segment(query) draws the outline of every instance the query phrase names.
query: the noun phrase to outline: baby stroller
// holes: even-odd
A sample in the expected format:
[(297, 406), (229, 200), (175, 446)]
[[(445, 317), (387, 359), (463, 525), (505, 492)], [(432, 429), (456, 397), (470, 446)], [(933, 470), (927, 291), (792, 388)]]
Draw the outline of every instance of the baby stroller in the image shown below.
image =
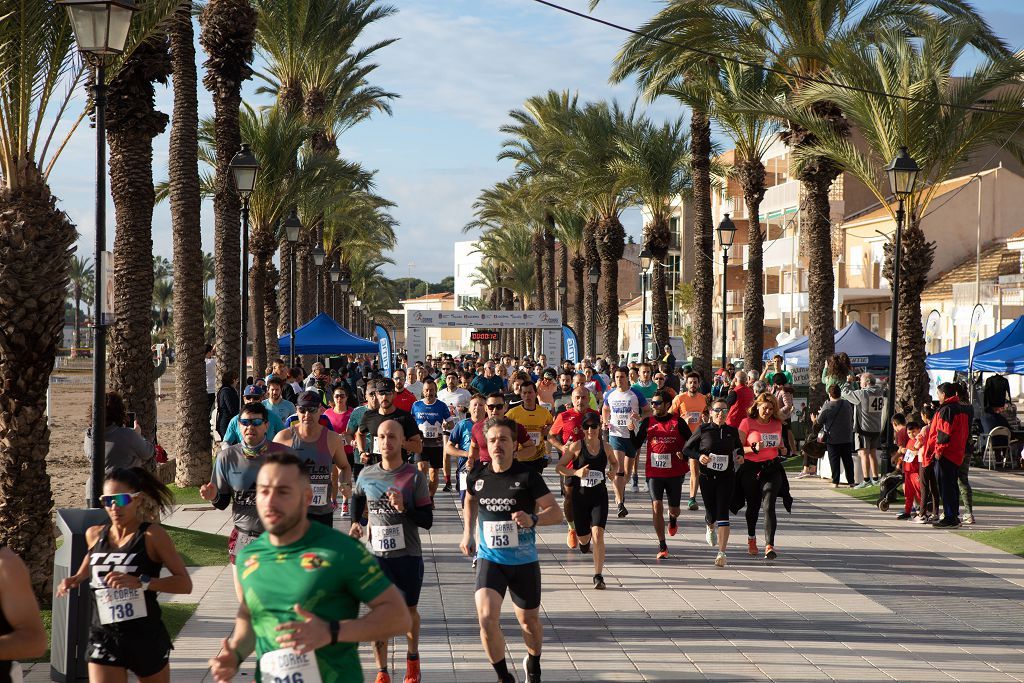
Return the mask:
[(891, 503), (896, 500), (899, 488), (904, 483), (904, 477), (901, 471), (896, 471), (883, 476), (880, 482), (880, 492), (877, 504), (878, 509), (884, 512), (888, 511)]

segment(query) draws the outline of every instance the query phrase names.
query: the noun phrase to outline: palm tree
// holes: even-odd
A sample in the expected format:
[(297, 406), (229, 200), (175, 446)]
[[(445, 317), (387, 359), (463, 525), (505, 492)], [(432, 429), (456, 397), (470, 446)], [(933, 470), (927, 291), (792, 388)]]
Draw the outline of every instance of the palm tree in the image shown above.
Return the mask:
[(208, 286), (210, 281), (214, 279), (216, 275), (215, 270), (215, 261), (212, 253), (204, 252), (202, 256), (202, 274), (203, 294), (204, 298), (209, 296)]
[(585, 291), (589, 289), (589, 279), (584, 271), (585, 259), (583, 253), (586, 222), (581, 207), (561, 206), (556, 209), (554, 214), (556, 223), (555, 235), (562, 246), (563, 254), (567, 255), (567, 267), (563, 269), (563, 276), (568, 283), (568, 271), (571, 271), (574, 284), (574, 295), (572, 325), (579, 335), (584, 332), (584, 301)]
[(671, 244), (670, 219), (677, 197), (692, 195), (692, 179), (690, 171), (690, 144), (682, 119), (656, 126), (644, 117), (623, 133), (619, 140), (622, 157), (613, 163), (613, 169), (619, 173), (635, 200), (645, 206), (651, 217), (644, 227), (644, 243), (652, 258), (651, 293), (652, 330), (656, 348), (660, 349), (669, 342), (668, 304), (664, 262)]
[(70, 292), (74, 302), (74, 340), (72, 352), (72, 356), (76, 356), (78, 351), (81, 347), (80, 330), (80, 323), (81, 303), (86, 289), (94, 278), (95, 274), (91, 261), (88, 257), (80, 257), (76, 255), (71, 257), (70, 280)]
[(153, 317), (154, 323), (154, 327), (159, 330), (165, 330), (169, 325), (171, 318), (170, 313), (173, 307), (173, 301), (175, 284), (170, 278), (164, 278), (154, 282), (152, 301), (153, 306), (155, 309)]
[(240, 203), (228, 165), (240, 148), (239, 116), (242, 83), (251, 77), (254, 39), (257, 17), (248, 0), (209, 0), (200, 15), (200, 42), (207, 55), (203, 84), (213, 96), (216, 150), (214, 206), (215, 228), (214, 236), (216, 311), (216, 353), (218, 375), (238, 367), (240, 358), (239, 340), (240, 312), (239, 289), (240, 266), (238, 255), (240, 240)]
[[(883, 168), (904, 146), (921, 168), (920, 182), (906, 201), (907, 220), (902, 232), (901, 291), (898, 303), (897, 398), (900, 409), (917, 409), (927, 400), (929, 383), (924, 364), (926, 354), (921, 317), (921, 298), (933, 261), (935, 244), (927, 240), (921, 225), (940, 183), (949, 178), (970, 155), (986, 145), (1002, 145), (1018, 156), (1024, 154), (1024, 145), (1016, 135), (1020, 122), (1019, 105), (1024, 94), (1020, 81), (1024, 73), (1024, 61), (1016, 57), (985, 61), (966, 76), (953, 78), (953, 69), (979, 38), (977, 25), (946, 19), (923, 27), (913, 40), (898, 30), (879, 31), (873, 45), (836, 44), (829, 53), (836, 65), (832, 77), (838, 86), (810, 84), (794, 100), (794, 119), (813, 134), (817, 142), (800, 150), (798, 165), (823, 155), (865, 184), (895, 219), (895, 209)], [(819, 99), (834, 102), (863, 137), (866, 145), (860, 149), (807, 115), (804, 106)], [(892, 282), (893, 256), (891, 242), (886, 248), (885, 276)], [(920, 100), (896, 99), (872, 93), (915, 94)], [(991, 112), (971, 111), (969, 107), (990, 108)], [(841, 85), (864, 89), (872, 92), (844, 89)]]

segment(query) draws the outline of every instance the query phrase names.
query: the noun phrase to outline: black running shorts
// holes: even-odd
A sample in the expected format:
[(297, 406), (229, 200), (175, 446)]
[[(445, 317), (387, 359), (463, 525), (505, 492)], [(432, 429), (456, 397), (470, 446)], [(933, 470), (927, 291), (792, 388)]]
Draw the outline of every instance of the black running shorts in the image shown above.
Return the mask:
[(576, 532), (578, 536), (586, 536), (592, 534), (592, 527), (606, 528), (609, 508), (609, 500), (607, 488), (604, 484), (592, 487), (577, 487), (572, 496), (572, 514)]
[(318, 522), (333, 529), (333, 513), (316, 514), (307, 512), (307, 518), (312, 521)]
[(378, 562), (385, 576), (403, 593), (407, 606), (412, 607), (417, 606), (420, 596), (424, 575), (424, 563), (422, 557), (407, 555), (398, 557), (384, 558), (378, 558)]
[(168, 664), (173, 645), (165, 628), (162, 623), (155, 628), (147, 628), (136, 631), (121, 630), (115, 631), (100, 627), (93, 627), (90, 633), (88, 649), (88, 661), (99, 665), (122, 668), (132, 672), (139, 678), (152, 676), (162, 671)]
[(651, 500), (655, 502), (662, 501), (667, 493), (668, 499), (669, 507), (676, 508), (680, 506), (683, 481), (684, 476), (674, 476), (672, 477), (648, 477), (647, 482)]
[(429, 463), (429, 467), (433, 469), (441, 469), (443, 466), (443, 446), (424, 446), (421, 453), (415, 454), (414, 459), (415, 463), (425, 462)]
[(539, 562), (517, 565), (504, 565), (481, 558), (477, 562), (476, 590), (491, 589), (499, 593), (504, 598), (507, 589), (510, 593), (514, 604), (521, 609), (537, 609), (541, 604), (541, 574)]

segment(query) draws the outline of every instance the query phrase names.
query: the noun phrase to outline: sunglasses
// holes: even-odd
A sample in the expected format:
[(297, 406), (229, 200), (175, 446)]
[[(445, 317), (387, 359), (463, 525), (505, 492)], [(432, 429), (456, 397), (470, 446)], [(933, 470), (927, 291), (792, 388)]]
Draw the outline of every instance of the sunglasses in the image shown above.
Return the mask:
[(301, 414), (317, 412), (319, 410), (318, 408), (314, 408), (298, 407), (297, 412)]
[(583, 426), (582, 424), (582, 429), (587, 430), (598, 429), (600, 428), (600, 424), (584, 424)]
[(709, 412), (718, 413), (728, 412), (728, 408), (711, 408)]
[(102, 495), (100, 499), (104, 508), (121, 507), (126, 507), (130, 505), (134, 498), (141, 494), (138, 492), (133, 493), (122, 493), (110, 495)]
[(261, 418), (243, 418), (239, 420), (239, 424), (244, 427), (253, 426), (257, 427), (261, 426), (266, 422)]
[(504, 407), (504, 404), (486, 404), (486, 408), (489, 410), (494, 410), (499, 409)]
[(650, 402), (652, 406), (659, 406), (664, 404), (664, 401), (660, 400), (652, 400)]
[(373, 395), (383, 396), (390, 395), (396, 393), (392, 390), (378, 390), (371, 393), (375, 394)]
[(347, 395), (342, 393), (335, 393), (334, 396), (335, 399), (342, 399), (347, 398)]

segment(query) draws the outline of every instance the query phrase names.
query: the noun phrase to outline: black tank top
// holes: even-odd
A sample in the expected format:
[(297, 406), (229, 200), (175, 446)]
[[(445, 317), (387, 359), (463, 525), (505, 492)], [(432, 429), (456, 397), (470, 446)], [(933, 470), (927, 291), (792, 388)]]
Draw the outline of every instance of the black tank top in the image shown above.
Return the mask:
[[(16, 666), (14, 662), (7, 660), (0, 660), (0, 683), (10, 683), (12, 680), (12, 669)], [(14, 630), (0, 609), (0, 636), (11, 634)], [(0, 551), (7, 546), (0, 545)]]
[[(574, 471), (578, 471), (585, 466), (589, 466), (591, 472), (600, 472), (605, 475), (608, 462), (604, 447), (604, 442), (600, 443), (598, 454), (592, 454), (587, 447), (585, 441), (581, 440), (580, 443), (581, 448), (579, 453), (572, 461)], [(579, 477), (573, 476), (575, 486), (581, 486)]]
[[(110, 589), (102, 582), (105, 575), (114, 571), (125, 573), (138, 577), (158, 578), (162, 569), (162, 564), (150, 558), (146, 550), (145, 533), (150, 524), (143, 523), (125, 546), (113, 547), (109, 541), (110, 524), (104, 525), (99, 538), (90, 549), (91, 578), (90, 585), (96, 600), (92, 623), (93, 627), (116, 632), (123, 632), (162, 627), (161, 612), (155, 591), (144, 591), (145, 616), (139, 616), (141, 604), (132, 601), (132, 589)], [(102, 609), (104, 618), (100, 614)]]

